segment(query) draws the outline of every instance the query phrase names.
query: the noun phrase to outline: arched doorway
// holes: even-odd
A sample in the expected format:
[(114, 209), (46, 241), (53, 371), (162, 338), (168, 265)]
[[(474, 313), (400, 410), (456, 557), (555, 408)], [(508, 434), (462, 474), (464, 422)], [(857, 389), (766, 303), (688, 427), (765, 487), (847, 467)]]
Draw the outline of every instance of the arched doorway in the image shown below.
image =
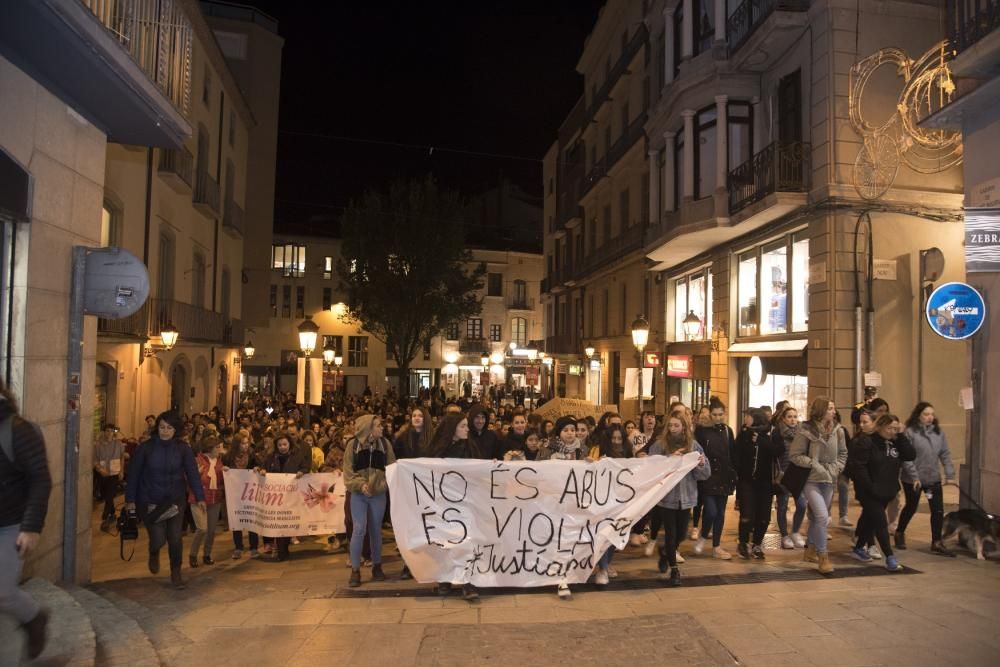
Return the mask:
[(183, 415), (186, 402), (186, 398), (188, 394), (188, 378), (186, 368), (180, 363), (175, 363), (171, 372), (171, 396), (170, 409)]

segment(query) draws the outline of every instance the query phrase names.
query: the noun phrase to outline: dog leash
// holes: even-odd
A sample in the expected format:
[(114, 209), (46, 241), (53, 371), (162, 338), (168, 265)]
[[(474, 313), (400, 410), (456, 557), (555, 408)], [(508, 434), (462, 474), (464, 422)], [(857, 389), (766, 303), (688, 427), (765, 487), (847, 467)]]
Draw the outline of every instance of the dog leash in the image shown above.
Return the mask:
[(978, 504), (974, 498), (964, 490), (961, 487), (957, 482), (953, 482), (949, 485), (956, 487), (955, 488), (959, 491), (960, 495), (970, 502), (974, 507), (991, 518), (993, 518), (994, 515), (987, 511)]

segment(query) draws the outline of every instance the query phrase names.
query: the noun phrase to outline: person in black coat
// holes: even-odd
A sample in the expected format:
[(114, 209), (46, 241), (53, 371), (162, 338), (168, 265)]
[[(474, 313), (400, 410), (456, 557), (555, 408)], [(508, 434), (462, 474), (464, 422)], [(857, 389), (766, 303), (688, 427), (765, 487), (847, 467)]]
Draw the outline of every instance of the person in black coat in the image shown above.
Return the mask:
[(740, 515), (738, 553), (744, 559), (754, 558), (762, 561), (765, 557), (761, 545), (769, 523), (774, 494), (773, 487), (773, 467), (784, 451), (783, 440), (775, 440), (770, 437), (770, 423), (764, 411), (754, 408), (749, 411), (750, 424), (741, 430), (734, 447), (734, 465), (737, 475), (737, 493)]
[(498, 439), (495, 433), (488, 428), (488, 414), (486, 408), (480, 404), (475, 404), (467, 414), (469, 430), (468, 439), (472, 442), (482, 458), (488, 458), (492, 456), (496, 448)]
[(32, 660), (42, 653), (46, 640), (46, 630), (49, 613), (38, 605), (34, 598), (19, 588), (21, 571), (24, 560), (37, 546), (44, 523), (52, 484), (46, 457), (45, 444), (40, 431), (35, 425), (18, 416), (13, 397), (0, 388), (0, 436), (4, 440), (0, 453), (0, 613), (12, 616), (27, 633), (27, 656)]
[(699, 497), (704, 506), (700, 535), (694, 546), (694, 552), (699, 555), (703, 552), (708, 533), (712, 532), (713, 556), (723, 560), (731, 559), (730, 554), (720, 546), (728, 497), (735, 489), (736, 475), (732, 465), (732, 452), (735, 446), (735, 440), (732, 429), (726, 424), (726, 407), (717, 397), (713, 397), (710, 403), (711, 426), (698, 426), (695, 431), (695, 440), (701, 444), (712, 473), (709, 478), (698, 483)]
[[(229, 469), (240, 470), (253, 470), (259, 466), (249, 435), (243, 435), (233, 446), (223, 458), (224, 471)], [(233, 536), (234, 548), (232, 559), (239, 560), (242, 556), (244, 546), (243, 537), (243, 530), (236, 526), (231, 526)], [(250, 558), (258, 558), (259, 534), (248, 530)]]
[(513, 457), (526, 452), (527, 416), (523, 408), (516, 408), (511, 419), (511, 427), (507, 434), (504, 438), (497, 438), (495, 446), (493, 450), (493, 458), (497, 460), (504, 460), (507, 456), (508, 452), (514, 452)]
[[(311, 451), (307, 452), (303, 447), (293, 446), (291, 437), (285, 432), (277, 436), (275, 440), (275, 450), (272, 456), (266, 460), (258, 471), (264, 473), (277, 473), (294, 474), (298, 478), (309, 472), (311, 463)], [(276, 552), (273, 557), (273, 562), (280, 562), (288, 560), (291, 537), (278, 537), (274, 539)]]
[(852, 557), (867, 563), (872, 559), (865, 547), (873, 535), (878, 541), (886, 558), (886, 569), (897, 572), (901, 569), (890, 544), (886, 508), (891, 500), (896, 497), (900, 489), (900, 473), (903, 462), (916, 460), (916, 449), (903, 433), (898, 418), (890, 414), (884, 414), (877, 419), (874, 433), (861, 435), (853, 440), (848, 448), (847, 470), (854, 483), (856, 497), (862, 507), (862, 514), (859, 520), (857, 542), (851, 553)]

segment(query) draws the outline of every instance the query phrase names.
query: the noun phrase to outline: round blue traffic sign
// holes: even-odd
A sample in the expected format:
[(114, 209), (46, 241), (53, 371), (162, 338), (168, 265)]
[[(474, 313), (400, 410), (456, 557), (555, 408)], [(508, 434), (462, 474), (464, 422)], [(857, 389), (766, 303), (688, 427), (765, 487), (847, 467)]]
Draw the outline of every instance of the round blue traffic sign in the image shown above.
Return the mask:
[(968, 284), (957, 282), (949, 282), (941, 285), (935, 289), (928, 300), (926, 308), (926, 317), (933, 331), (946, 339), (959, 340), (973, 336), (981, 327), (985, 318), (985, 302), (979, 292)]

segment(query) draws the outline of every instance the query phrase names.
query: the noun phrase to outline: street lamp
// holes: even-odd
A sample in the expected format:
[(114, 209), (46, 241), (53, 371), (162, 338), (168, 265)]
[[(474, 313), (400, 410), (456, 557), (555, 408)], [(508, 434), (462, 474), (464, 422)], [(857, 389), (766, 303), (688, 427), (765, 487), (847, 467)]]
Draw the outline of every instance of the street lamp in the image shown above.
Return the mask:
[(702, 323), (700, 318), (691, 310), (681, 323), (687, 340), (694, 340), (698, 335), (701, 329)]
[(315, 349), (320, 327), (312, 320), (311, 316), (306, 316), (305, 320), (297, 327), (300, 345), (300, 347), (305, 357), (304, 399), (306, 428), (310, 428), (310, 358), (312, 353)]
[(252, 340), (249, 340), (244, 347), (244, 355), (247, 360), (252, 359), (255, 353), (255, 348), (253, 344)]
[(161, 329), (160, 336), (165, 350), (169, 351), (175, 346), (179, 336), (179, 331), (170, 322)]
[(336, 354), (336, 348), (331, 338), (324, 347), (323, 354), (324, 363), (329, 367), (329, 366), (333, 365)]
[(592, 344), (588, 344), (584, 349), (585, 354), (589, 361), (594, 355), (596, 350)]
[(633, 322), (631, 329), (633, 343), (637, 350), (638, 366), (638, 404), (640, 416), (643, 411), (643, 351), (648, 341), (649, 329), (649, 323), (641, 313)]

